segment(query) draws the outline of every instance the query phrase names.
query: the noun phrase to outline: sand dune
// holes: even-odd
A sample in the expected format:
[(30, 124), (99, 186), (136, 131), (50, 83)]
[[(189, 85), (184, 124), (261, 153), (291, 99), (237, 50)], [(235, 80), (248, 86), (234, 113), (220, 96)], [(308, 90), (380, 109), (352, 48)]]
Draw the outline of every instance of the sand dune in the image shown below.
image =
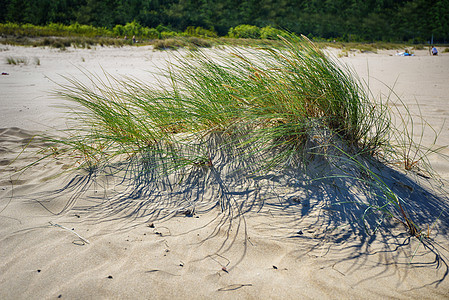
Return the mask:
[[(65, 103), (50, 94), (64, 81), (59, 75), (81, 77), (83, 69), (99, 75), (104, 71), (114, 75), (124, 75), (153, 80), (149, 72), (163, 66), (168, 54), (141, 47), (54, 50), (50, 49), (0, 46), (0, 72), (9, 74), (0, 76), (0, 171), (0, 299), (101, 298), (113, 299), (232, 298), (246, 299), (361, 298), (440, 299), (449, 297), (448, 258), (449, 203), (448, 198), (449, 163), (440, 155), (429, 156), (433, 167), (441, 176), (440, 181), (380, 166), (386, 180), (400, 196), (410, 199), (410, 210), (424, 229), (428, 223), (431, 241), (423, 243), (408, 235), (401, 224), (393, 222), (372, 236), (364, 235), (356, 222), (361, 217), (347, 205), (335, 210), (329, 203), (345, 197), (349, 199), (366, 196), (355, 184), (349, 188), (338, 183), (304, 186), (295, 182), (308, 179), (300, 172), (274, 174), (270, 177), (253, 179), (226, 176), (225, 168), (233, 168), (232, 161), (224, 161), (209, 172), (201, 170), (187, 178), (182, 186), (175, 185), (172, 178), (155, 184), (150, 177), (124, 180), (123, 172), (94, 176), (84, 173), (63, 172), (74, 164), (70, 158), (42, 161), (22, 172), (16, 171), (40, 158), (36, 151), (47, 147), (37, 133), (57, 134), (68, 123), (62, 107)], [(429, 56), (427, 51), (417, 51), (414, 57), (397, 57), (394, 51), (381, 51), (377, 54), (358, 54), (340, 59), (353, 67), (361, 77), (368, 81), (374, 95), (389, 95), (389, 86), (394, 85), (394, 92), (409, 106), (417, 124), (422, 123), (420, 116), (441, 134), (436, 146), (449, 146), (449, 123), (445, 122), (449, 111), (449, 55)], [(434, 142), (430, 131), (413, 133), (428, 147)], [(26, 57), (28, 64), (10, 65), (6, 63), (6, 57)], [(333, 184), (340, 187), (339, 193), (328, 187)], [(449, 151), (445, 149), (440, 153), (448, 155)], [(224, 192), (220, 184), (229, 188)]]

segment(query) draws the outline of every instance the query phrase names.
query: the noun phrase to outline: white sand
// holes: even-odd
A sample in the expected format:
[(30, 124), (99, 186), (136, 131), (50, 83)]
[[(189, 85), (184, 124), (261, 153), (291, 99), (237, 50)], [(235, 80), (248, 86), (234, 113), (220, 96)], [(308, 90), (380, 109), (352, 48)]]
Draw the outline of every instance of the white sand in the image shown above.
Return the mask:
[[(13, 175), (14, 171), (36, 159), (34, 152), (41, 143), (36, 137), (24, 155), (16, 157), (36, 132), (45, 130), (51, 133), (65, 126), (64, 116), (56, 106), (64, 103), (48, 94), (64, 81), (58, 75), (81, 76), (80, 68), (95, 73), (108, 72), (114, 75), (129, 75), (152, 80), (147, 71), (157, 69), (167, 57), (166, 52), (154, 52), (147, 48), (98, 48), (89, 50), (71, 49), (63, 51), (49, 49), (0, 46), (0, 71), (10, 74), (0, 76), (0, 299), (105, 298), (111, 299), (234, 298), (245, 299), (362, 298), (439, 299), (449, 297), (448, 258), (449, 245), (447, 199), (433, 199), (424, 191), (414, 187), (413, 199), (421, 202), (415, 208), (428, 213), (426, 221), (432, 226), (430, 247), (442, 255), (439, 260), (415, 238), (408, 238), (400, 224), (387, 233), (364, 239), (350, 234), (350, 228), (344, 227), (328, 232), (324, 223), (337, 213), (318, 204), (323, 191), (311, 189), (305, 192), (292, 186), (283, 188), (284, 194), (274, 194), (269, 187), (261, 186), (261, 195), (250, 212), (239, 218), (235, 205), (223, 214), (216, 208), (189, 218), (180, 213), (177, 217), (162, 220), (153, 215), (158, 203), (170, 206), (169, 199), (163, 195), (148, 197), (158, 202), (142, 206), (140, 211), (135, 210), (146, 196), (118, 199), (113, 192), (127, 188), (118, 177), (100, 178), (92, 183), (86, 192), (67, 190), (56, 191), (76, 177), (71, 173), (52, 178), (71, 165), (69, 160), (42, 162), (23, 173)], [(388, 94), (388, 86), (395, 85), (394, 90), (415, 114), (422, 115), (429, 124), (441, 132), (437, 146), (449, 145), (449, 122), (443, 123), (449, 115), (449, 54), (431, 58), (426, 51), (417, 51), (415, 57), (397, 57), (390, 50), (376, 54), (359, 54), (341, 59), (353, 66), (361, 78), (369, 78), (373, 94)], [(448, 189), (449, 163), (440, 156), (431, 156), (434, 169), (440, 173), (444, 184), (442, 192), (437, 181), (425, 180), (420, 184), (439, 195)], [(245, 184), (236, 182), (230, 202), (246, 194), (250, 201), (255, 193), (237, 193)], [(5, 57), (27, 57), (28, 65), (8, 65)], [(412, 189), (400, 173), (390, 178), (397, 185)], [(216, 193), (208, 190), (202, 201), (206, 204), (215, 202)], [(117, 199), (121, 200), (108, 209), (92, 209), (94, 205), (104, 205)], [(290, 178), (280, 177), (277, 183), (266, 180), (266, 184), (284, 186)], [(432, 135), (425, 133), (422, 144), (429, 147), (433, 141)], [(291, 195), (302, 195), (301, 204), (291, 203)], [(58, 214), (68, 203), (73, 208), (62, 214)], [(83, 195), (72, 203), (71, 195)], [(107, 212), (117, 212), (115, 216), (106, 216)], [(40, 64), (36, 66), (34, 57), (39, 58)], [(448, 149), (441, 152), (449, 155)]]

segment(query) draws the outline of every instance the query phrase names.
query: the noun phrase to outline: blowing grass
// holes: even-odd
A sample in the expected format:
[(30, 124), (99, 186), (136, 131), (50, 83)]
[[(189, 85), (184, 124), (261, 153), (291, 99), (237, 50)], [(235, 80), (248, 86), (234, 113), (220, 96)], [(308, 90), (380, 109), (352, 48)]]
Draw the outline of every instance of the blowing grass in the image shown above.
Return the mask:
[[(283, 47), (235, 48), (216, 51), (210, 54), (200, 51), (192, 51), (189, 56), (178, 57), (175, 63), (169, 65), (156, 87), (134, 78), (117, 78), (105, 73), (105, 78), (86, 72), (89, 83), (67, 77), (57, 95), (73, 102), (73, 126), (66, 131), (67, 138), (55, 140), (50, 156), (68, 154), (77, 159), (77, 164), (91, 171), (119, 162), (133, 162), (135, 169), (126, 171), (138, 178), (147, 172), (142, 169), (142, 164), (153, 170), (151, 180), (162, 180), (165, 176), (179, 175), (177, 181), (180, 185), (191, 173), (211, 172), (216, 175), (219, 170), (227, 170), (224, 164), (237, 159), (231, 171), (254, 178), (300, 167), (312, 180), (337, 178), (360, 184), (369, 190), (364, 200), (356, 205), (362, 212), (359, 216), (354, 215), (352, 221), (361, 220), (368, 232), (392, 216), (404, 224), (412, 236), (419, 236), (420, 230), (407, 213), (406, 204), (374, 170), (375, 162), (401, 160), (401, 152), (393, 149), (405, 149), (403, 154), (410, 156), (409, 145), (392, 145), (400, 133), (393, 125), (388, 100), (372, 99), (368, 89), (349, 67), (340, 64), (328, 57), (305, 37), (281, 38)], [(318, 163), (321, 167), (319, 172), (312, 171)], [(220, 202), (220, 206), (225, 209), (229, 203)]]

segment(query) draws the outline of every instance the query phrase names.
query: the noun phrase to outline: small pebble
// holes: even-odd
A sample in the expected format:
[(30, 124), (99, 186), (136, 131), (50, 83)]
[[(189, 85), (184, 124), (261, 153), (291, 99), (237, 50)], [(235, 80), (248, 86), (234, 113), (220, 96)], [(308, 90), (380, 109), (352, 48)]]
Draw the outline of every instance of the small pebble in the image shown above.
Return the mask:
[(290, 198), (290, 200), (296, 203), (301, 203), (301, 198), (296, 196), (294, 196)]

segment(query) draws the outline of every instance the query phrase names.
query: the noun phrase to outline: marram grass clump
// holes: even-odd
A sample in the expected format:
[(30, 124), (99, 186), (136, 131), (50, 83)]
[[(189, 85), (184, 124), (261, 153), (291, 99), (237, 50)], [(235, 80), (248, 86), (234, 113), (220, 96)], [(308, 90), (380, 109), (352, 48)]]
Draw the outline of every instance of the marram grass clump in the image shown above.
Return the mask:
[(156, 87), (133, 78), (117, 78), (107, 74), (107, 81), (95, 75), (86, 73), (91, 82), (87, 85), (80, 80), (69, 78), (59, 91), (59, 95), (77, 104), (73, 108), (74, 126), (66, 131), (67, 138), (56, 140), (51, 155), (67, 153), (78, 158), (79, 164), (93, 171), (98, 167), (117, 162), (142, 158), (141, 165), (152, 165), (159, 177), (168, 176), (182, 170), (182, 174), (199, 168), (212, 169), (220, 163), (232, 160), (240, 160), (236, 169), (251, 176), (267, 174), (273, 170), (302, 167), (306, 170), (309, 163), (318, 160), (326, 163), (328, 167), (314, 178), (346, 178), (371, 186), (376, 199), (375, 203), (364, 203), (363, 220), (367, 220), (375, 211), (383, 221), (386, 217), (395, 217), (407, 226), (412, 235), (419, 236), (419, 229), (410, 219), (399, 199), (377, 174), (368, 167), (367, 159), (392, 158), (395, 149), (391, 139), (399, 133), (392, 127), (390, 111), (386, 103), (370, 98), (369, 90), (349, 68), (328, 57), (305, 37), (282, 38), (283, 45), (277, 48), (265, 47), (254, 49), (234, 48), (207, 52), (193, 51), (187, 55), (178, 57), (175, 63), (169, 65)]
[(168, 83), (153, 87), (134, 79), (119, 79), (109, 75), (106, 83), (93, 74), (86, 74), (91, 80), (92, 85), (87, 85), (75, 79), (66, 78), (69, 83), (62, 86), (59, 95), (75, 102), (83, 107), (75, 113), (76, 119), (81, 120), (80, 126), (69, 130), (76, 132), (64, 142), (83, 152), (86, 162), (103, 162), (120, 154), (133, 155), (156, 145), (179, 143), (186, 143), (190, 140), (198, 140), (213, 132), (229, 135), (229, 141), (238, 136), (258, 150), (267, 150), (282, 147), (290, 154), (288, 150), (308, 152), (307, 142), (320, 131), (330, 137), (338, 137), (343, 144), (360, 153), (375, 153), (387, 142), (387, 134), (390, 125), (385, 105), (371, 101), (367, 92), (349, 69), (336, 63), (304, 37), (284, 41), (284, 48), (232, 49), (228, 51), (216, 51), (213, 58), (200, 51), (191, 52), (189, 57), (180, 57), (175, 64), (171, 65), (165, 75)]

